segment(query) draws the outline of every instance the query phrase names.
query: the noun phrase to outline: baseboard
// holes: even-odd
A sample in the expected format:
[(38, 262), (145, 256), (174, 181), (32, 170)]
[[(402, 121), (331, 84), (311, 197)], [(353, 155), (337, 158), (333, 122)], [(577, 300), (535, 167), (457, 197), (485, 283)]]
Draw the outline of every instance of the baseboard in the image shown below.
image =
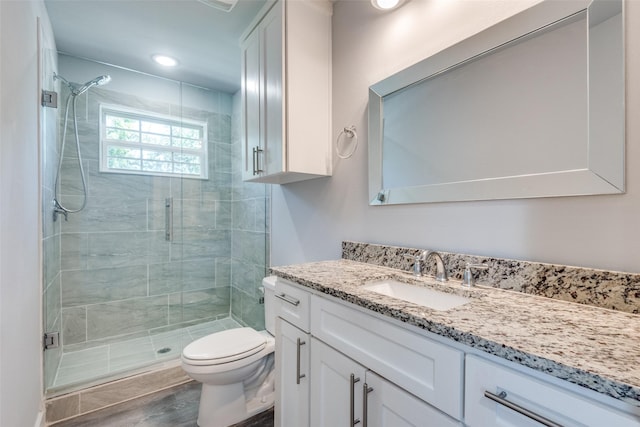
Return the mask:
[(34, 427), (45, 427), (45, 423), (44, 410), (43, 412), (42, 410), (38, 412), (35, 423), (34, 422)]

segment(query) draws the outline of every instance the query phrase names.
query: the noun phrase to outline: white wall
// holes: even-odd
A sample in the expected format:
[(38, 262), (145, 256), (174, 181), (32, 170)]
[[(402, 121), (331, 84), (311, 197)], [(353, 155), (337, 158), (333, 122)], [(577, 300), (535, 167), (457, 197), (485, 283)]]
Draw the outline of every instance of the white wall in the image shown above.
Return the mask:
[(634, 272), (640, 272), (640, 143), (640, 60), (640, 0), (626, 1), (627, 106), (626, 195), (425, 204), (369, 207), (367, 197), (367, 90), (370, 85), (537, 2), (533, 0), (412, 0), (396, 11), (386, 14), (374, 10), (368, 1), (339, 1), (334, 4), (333, 31), (333, 138), (343, 127), (356, 124), (361, 146), (351, 160), (336, 160), (333, 177), (273, 188), (272, 265), (340, 258), (340, 241), (351, 240), (425, 248), (448, 251)]
[(37, 17), (41, 16), (43, 29), (53, 38), (44, 5), (41, 1), (0, 1), (0, 113), (0, 318), (0, 426), (30, 426), (38, 425), (42, 402), (41, 294), (39, 246), (39, 210), (38, 95), (37, 91), (38, 83)]

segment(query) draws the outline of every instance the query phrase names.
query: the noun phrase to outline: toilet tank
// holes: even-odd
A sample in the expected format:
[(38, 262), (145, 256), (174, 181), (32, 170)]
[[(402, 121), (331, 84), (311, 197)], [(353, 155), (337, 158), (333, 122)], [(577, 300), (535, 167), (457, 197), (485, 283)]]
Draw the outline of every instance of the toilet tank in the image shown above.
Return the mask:
[(276, 276), (268, 276), (263, 279), (262, 284), (264, 288), (264, 299), (265, 321), (265, 328), (271, 335), (275, 335), (275, 317), (276, 317), (274, 300), (275, 296), (275, 286)]

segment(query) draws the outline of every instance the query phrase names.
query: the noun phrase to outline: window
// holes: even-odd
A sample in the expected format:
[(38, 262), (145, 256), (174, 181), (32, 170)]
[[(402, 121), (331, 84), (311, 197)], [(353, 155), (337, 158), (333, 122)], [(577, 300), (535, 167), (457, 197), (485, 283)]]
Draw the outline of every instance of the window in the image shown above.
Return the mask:
[(208, 179), (207, 154), (207, 123), (127, 109), (122, 107), (102, 104), (100, 108), (100, 147), (101, 151), (100, 172), (106, 172), (150, 175), (173, 176)]

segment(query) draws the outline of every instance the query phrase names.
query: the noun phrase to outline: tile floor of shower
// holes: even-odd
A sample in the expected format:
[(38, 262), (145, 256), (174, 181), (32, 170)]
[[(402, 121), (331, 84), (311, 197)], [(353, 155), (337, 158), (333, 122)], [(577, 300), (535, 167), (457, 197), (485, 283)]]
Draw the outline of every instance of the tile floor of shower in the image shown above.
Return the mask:
[(218, 331), (242, 327), (240, 323), (229, 317), (167, 332), (154, 334), (139, 338), (107, 344), (77, 351), (63, 353), (56, 374), (52, 390), (59, 390), (93, 381), (99, 379), (116, 377), (120, 374), (145, 367), (157, 363), (179, 358), (184, 347), (194, 340)]

